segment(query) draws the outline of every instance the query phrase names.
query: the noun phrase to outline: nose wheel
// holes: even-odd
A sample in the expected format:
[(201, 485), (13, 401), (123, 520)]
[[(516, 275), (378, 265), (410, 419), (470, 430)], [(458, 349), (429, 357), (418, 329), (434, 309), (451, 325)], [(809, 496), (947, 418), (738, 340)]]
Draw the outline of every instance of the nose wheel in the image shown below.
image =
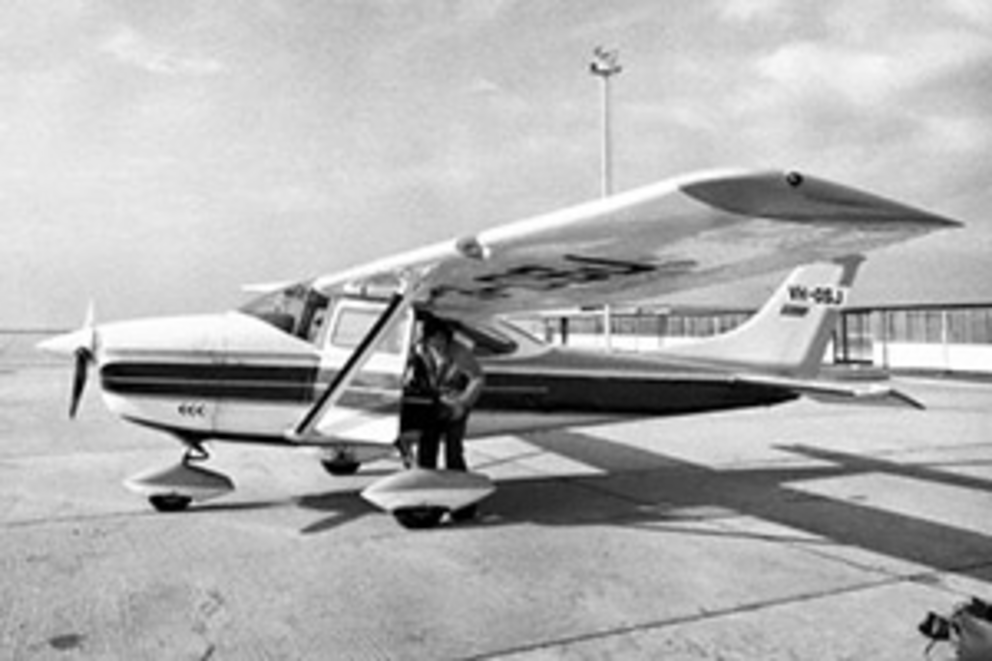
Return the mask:
[(166, 468), (143, 472), (127, 480), (124, 485), (129, 489), (146, 497), (154, 510), (161, 512), (178, 512), (186, 510), (194, 502), (200, 502), (221, 496), (234, 490), (234, 482), (224, 474), (209, 470), (199, 464), (210, 457), (201, 443), (187, 443), (187, 450), (179, 463)]

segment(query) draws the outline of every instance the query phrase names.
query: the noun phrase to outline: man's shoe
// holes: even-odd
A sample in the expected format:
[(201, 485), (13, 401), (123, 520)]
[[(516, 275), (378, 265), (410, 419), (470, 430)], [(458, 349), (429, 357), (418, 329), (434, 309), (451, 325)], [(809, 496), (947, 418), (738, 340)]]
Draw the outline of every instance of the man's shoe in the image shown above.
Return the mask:
[(394, 443), (394, 447), (398, 450), (404, 467), (407, 468), (412, 468), (415, 464), (413, 451), (413, 447), (414, 440), (409, 436), (405, 434), (401, 434)]

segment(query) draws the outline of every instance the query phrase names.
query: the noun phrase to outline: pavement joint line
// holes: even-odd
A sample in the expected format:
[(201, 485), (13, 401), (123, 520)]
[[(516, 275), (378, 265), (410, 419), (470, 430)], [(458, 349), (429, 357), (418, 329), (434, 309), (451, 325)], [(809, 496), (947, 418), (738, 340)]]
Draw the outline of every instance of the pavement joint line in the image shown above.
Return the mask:
[[(487, 454), (483, 451), (476, 451), (476, 453), (485, 460), (473, 467), (473, 471), (484, 472), (502, 466), (515, 464), (529, 459), (540, 458), (549, 454), (541, 449), (536, 451), (505, 457), (499, 457)], [(551, 474), (537, 469), (529, 468), (536, 474)]]
[[(845, 546), (826, 539), (817, 540), (813, 539), (808, 540), (782, 537), (773, 535), (759, 536), (766, 541), (787, 546), (801, 553), (805, 553), (830, 562), (843, 565), (862, 572), (887, 577), (895, 583), (902, 582), (926, 583), (935, 588), (943, 587), (937, 582), (927, 583), (924, 579), (941, 576), (945, 574), (964, 573), (983, 569), (992, 568), (992, 561), (966, 564), (946, 569), (937, 569), (907, 573), (903, 573), (880, 566), (869, 565), (830, 551), (836, 548), (845, 548)], [(732, 532), (739, 532), (728, 526), (721, 520), (714, 520), (714, 526)], [(949, 588), (944, 588), (948, 592), (955, 592)]]
[(110, 512), (94, 514), (87, 514), (59, 517), (34, 518), (0, 523), (0, 530), (13, 530), (25, 528), (42, 527), (49, 525), (56, 526), (77, 523), (108, 521), (133, 517), (150, 518), (161, 515), (154, 512), (134, 511), (122, 511), (120, 512)]
[[(698, 613), (618, 627), (569, 636), (463, 657), (459, 657), (460, 661), (486, 661), (521, 654), (600, 640), (642, 632), (662, 630), (672, 627), (709, 621), (740, 614), (756, 612), (850, 594), (854, 594), (905, 583), (923, 584), (923, 577), (988, 568), (992, 568), (992, 562), (956, 567), (950, 570), (943, 570), (899, 576), (890, 575), (878, 580), (863, 582), (855, 585), (767, 600), (722, 609), (704, 610)], [(940, 589), (939, 585), (926, 584), (931, 588)], [(951, 589), (944, 588), (947, 593), (955, 593)]]
[[(922, 578), (939, 576), (943, 574), (973, 571), (992, 567), (992, 562), (973, 563), (952, 568), (903, 574), (886, 568), (863, 563), (829, 551), (838, 545), (826, 539), (786, 537), (772, 534), (767, 535), (751, 534), (749, 538), (787, 546), (799, 552), (809, 554), (830, 562), (844, 565), (856, 570), (887, 577), (896, 582), (902, 581), (921, 582)], [(729, 521), (742, 519), (748, 516), (744, 513), (738, 512), (719, 517), (708, 517), (701, 519), (730, 534), (742, 534)], [(591, 490), (595, 490), (638, 505), (649, 507), (653, 504), (639, 501), (635, 498), (613, 493), (606, 488), (593, 485), (579, 485)], [(948, 588), (947, 592), (954, 592)]]
[[(143, 519), (151, 521), (160, 520), (171, 520), (175, 518), (192, 517), (197, 518), (201, 516), (212, 514), (238, 508), (238, 504), (234, 503), (224, 507), (195, 507), (185, 512), (179, 513), (178, 516), (160, 513), (147, 508), (93, 513), (84, 513), (75, 515), (40, 517), (3, 522), (0, 522), (0, 530), (13, 530), (25, 528), (66, 525), (70, 524), (133, 519)], [(291, 498), (284, 501), (276, 501), (270, 506), (295, 505), (295, 501)]]
[[(617, 492), (604, 485), (590, 483), (590, 476), (563, 476), (554, 478), (550, 481), (559, 483), (602, 496), (604, 496), (629, 505), (633, 505), (639, 507), (652, 507), (654, 504), (632, 496)], [(610, 516), (599, 517), (605, 522), (621, 520), (623, 517)], [(594, 520), (598, 517), (590, 517)]]
[(992, 443), (986, 442), (976, 442), (972, 443), (968, 443), (945, 445), (934, 444), (928, 445), (915, 445), (910, 448), (894, 448), (880, 449), (875, 451), (865, 452), (858, 456), (871, 457), (887, 457), (919, 454), (922, 452), (986, 448), (992, 446)]
[[(747, 612), (804, 602), (904, 583), (925, 584), (934, 589), (955, 594), (953, 589), (938, 582), (924, 580), (948, 574), (963, 573), (992, 568), (992, 562), (974, 563), (943, 569), (902, 574), (885, 568), (861, 563), (845, 557), (827, 552), (817, 547), (816, 540), (800, 540), (763, 534), (760, 538), (770, 543), (780, 544), (834, 563), (838, 563), (881, 578), (845, 588), (756, 603), (739, 607), (706, 612), (694, 615), (646, 623), (564, 638), (464, 658), (468, 661), (495, 659), (505, 656), (612, 637), (643, 631), (659, 629)], [(590, 483), (587, 477), (562, 476), (554, 481), (641, 507), (652, 506), (652, 503), (616, 492), (605, 486)], [(725, 522), (729, 519), (740, 519), (746, 516), (742, 513), (717, 518), (706, 518), (714, 527), (736, 534), (740, 532)], [(608, 523), (623, 518), (606, 516), (601, 521)]]
[[(833, 563), (841, 564), (860, 571), (883, 576), (895, 581), (904, 580), (918, 580), (927, 576), (937, 576), (941, 574), (992, 568), (992, 563), (975, 563), (954, 568), (905, 574), (860, 562), (826, 550), (835, 548), (837, 544), (822, 538), (804, 538), (788, 537), (771, 534), (751, 534), (747, 535), (751, 539), (758, 539), (773, 544), (779, 544)], [(569, 483), (573, 486), (613, 498), (617, 500), (641, 507), (652, 507), (656, 504), (612, 491), (608, 487), (584, 482), (580, 477), (562, 477), (559, 481)], [(728, 522), (747, 518), (746, 513), (736, 512), (717, 517), (713, 516), (701, 517), (692, 520), (703, 521), (729, 534), (740, 536), (743, 532)], [(600, 518), (603, 523), (617, 522), (622, 524), (624, 517), (604, 516)], [(667, 529), (673, 527), (666, 524)]]

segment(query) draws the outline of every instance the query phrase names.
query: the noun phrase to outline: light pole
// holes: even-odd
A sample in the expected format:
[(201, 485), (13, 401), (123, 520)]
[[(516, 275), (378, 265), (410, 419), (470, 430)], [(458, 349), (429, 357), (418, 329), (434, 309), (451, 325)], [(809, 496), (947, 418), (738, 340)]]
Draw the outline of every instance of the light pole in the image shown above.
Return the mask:
[(603, 197), (608, 197), (612, 192), (612, 140), (610, 79), (621, 72), (622, 68), (619, 63), (619, 50), (608, 50), (601, 46), (597, 46), (593, 52), (593, 58), (589, 67), (591, 74), (598, 77), (602, 80), (601, 109), (602, 130), (601, 157), (601, 193)]
[[(608, 50), (600, 45), (593, 50), (593, 59), (590, 63), (589, 68), (591, 74), (600, 78), (602, 82), (601, 107), (601, 118), (602, 122), (601, 133), (601, 194), (604, 199), (612, 194), (612, 139), (610, 78), (621, 72), (622, 68), (619, 63), (619, 50)], [(606, 304), (603, 311), (604, 336), (605, 348), (612, 349), (612, 317), (610, 305)]]

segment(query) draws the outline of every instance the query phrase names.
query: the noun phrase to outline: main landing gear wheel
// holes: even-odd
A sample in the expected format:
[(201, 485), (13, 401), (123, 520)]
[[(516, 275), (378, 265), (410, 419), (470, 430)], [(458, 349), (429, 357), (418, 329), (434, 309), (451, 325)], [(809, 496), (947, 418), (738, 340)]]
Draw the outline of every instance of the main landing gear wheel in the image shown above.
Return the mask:
[(407, 507), (395, 509), (392, 513), (397, 522), (404, 527), (408, 529), (427, 529), (435, 527), (439, 525), (446, 511), (447, 508), (431, 506), (420, 506), (418, 507)]
[(361, 466), (360, 462), (351, 459), (343, 458), (330, 459), (320, 460), (324, 468), (329, 474), (336, 476), (344, 476), (353, 475), (357, 473)]
[(176, 494), (159, 494), (150, 496), (148, 499), (154, 509), (160, 512), (178, 512), (186, 510), (192, 502), (192, 497)]

